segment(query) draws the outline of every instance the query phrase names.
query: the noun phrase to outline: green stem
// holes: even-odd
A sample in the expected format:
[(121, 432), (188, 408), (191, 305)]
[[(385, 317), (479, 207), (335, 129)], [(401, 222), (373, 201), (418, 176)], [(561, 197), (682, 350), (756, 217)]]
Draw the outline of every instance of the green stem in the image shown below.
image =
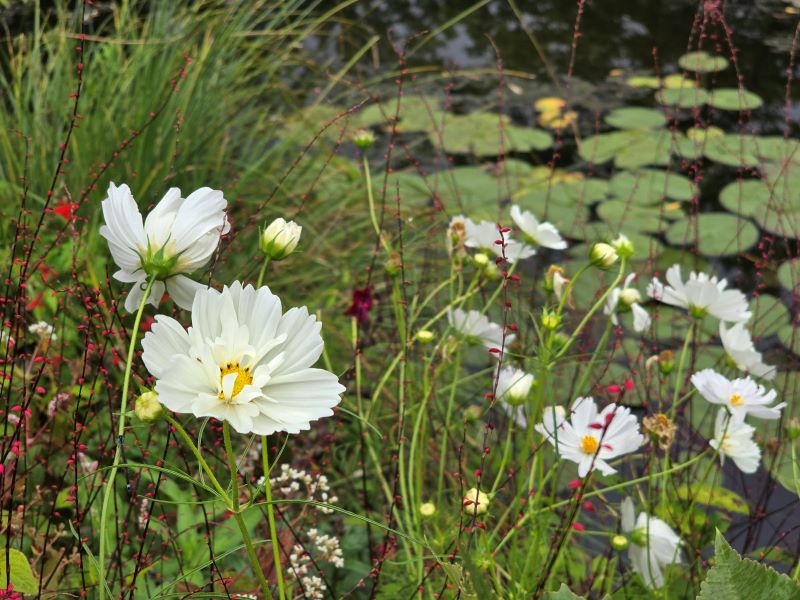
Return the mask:
[(363, 163), (369, 209), (371, 221), (376, 235), (387, 253), (391, 253), (391, 249), (388, 243), (382, 234), (375, 210), (375, 205), (370, 172), (369, 163), (365, 153), (363, 156)]
[(267, 502), (267, 510), (271, 541), (273, 552), (273, 560), (275, 565), (279, 596), (280, 600), (285, 600), (285, 594), (280, 553), (280, 544), (277, 535), (272, 497), (270, 478), (270, 470), (268, 450), (268, 438), (264, 434), (261, 439), (262, 449), (262, 457), (266, 498)]
[(121, 459), (127, 409), (127, 403), (133, 359), (142, 316), (154, 282), (154, 278), (150, 278), (145, 289), (138, 307), (130, 339), (124, 375), (120, 411), (117, 433), (117, 442), (111, 470), (108, 478), (105, 483), (100, 519), (100, 534), (98, 561), (100, 600), (105, 598), (106, 585), (105, 576), (106, 567), (105, 562), (106, 524), (109, 502), (112, 494)]
[(678, 404), (678, 400), (682, 386), (683, 373), (690, 342), (693, 337), (695, 328), (697, 324), (694, 320), (688, 331), (682, 348), (677, 370), (672, 405), (670, 408), (670, 417), (674, 419), (676, 409)]
[(229, 508), (232, 506), (231, 501), (227, 494), (226, 490), (224, 490), (192, 439), (178, 421), (165, 412), (165, 418), (168, 422), (176, 431), (184, 441), (190, 449), (205, 473), (209, 478), (220, 497)]
[[(272, 598), (270, 587), (264, 575), (256, 554), (245, 523), (242, 517), (239, 501), (239, 490), (238, 473), (235, 456), (233, 452), (230, 435), (230, 428), (227, 421), (223, 421), (223, 433), (224, 441), (230, 472), (232, 492), (231, 494), (232, 506), (232, 511), (239, 529), (249, 558), (253, 569), (256, 575), (265, 598), (270, 599)], [(272, 540), (273, 548), (275, 545), (275, 539)]]
[(270, 257), (265, 257), (264, 261), (260, 270), (256, 285), (256, 288), (261, 288), (265, 274), (268, 266), (270, 262)]

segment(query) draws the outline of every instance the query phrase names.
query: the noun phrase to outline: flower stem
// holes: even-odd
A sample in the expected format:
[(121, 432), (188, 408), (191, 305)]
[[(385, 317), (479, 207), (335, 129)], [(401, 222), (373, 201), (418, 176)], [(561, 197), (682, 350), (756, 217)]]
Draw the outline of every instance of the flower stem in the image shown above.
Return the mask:
[(124, 375), (119, 419), (118, 423), (116, 448), (110, 473), (104, 485), (103, 499), (101, 509), (99, 538), (98, 567), (100, 583), (99, 588), (100, 600), (105, 598), (106, 585), (105, 576), (106, 567), (105, 562), (106, 524), (109, 501), (112, 494), (122, 455), (127, 407), (127, 402), (133, 358), (143, 313), (155, 280), (151, 278), (147, 284), (138, 307), (130, 339)]
[(265, 491), (267, 503), (267, 511), (271, 542), (273, 553), (273, 559), (275, 567), (280, 600), (285, 600), (285, 594), (280, 553), (280, 544), (277, 535), (274, 512), (272, 501), (272, 495), (270, 479), (270, 470), (268, 450), (268, 438), (264, 434), (261, 439), (262, 449), (262, 457), (265, 485)]
[(256, 288), (261, 288), (263, 281), (267, 268), (270, 262), (270, 257), (265, 257), (264, 261), (260, 270), (256, 285)]
[(238, 526), (249, 558), (254, 571), (256, 575), (265, 598), (272, 599), (271, 591), (256, 554), (245, 523), (242, 517), (239, 499), (239, 493), (238, 470), (236, 465), (236, 461), (231, 442), (229, 425), (227, 421), (223, 421), (223, 434), (225, 447), (230, 471), (232, 492), (231, 491), (232, 508), (232, 512)]
[(371, 222), (378, 239), (387, 253), (391, 253), (391, 248), (383, 235), (376, 215), (374, 197), (368, 160), (365, 153), (363, 157), (363, 163), (367, 195)]

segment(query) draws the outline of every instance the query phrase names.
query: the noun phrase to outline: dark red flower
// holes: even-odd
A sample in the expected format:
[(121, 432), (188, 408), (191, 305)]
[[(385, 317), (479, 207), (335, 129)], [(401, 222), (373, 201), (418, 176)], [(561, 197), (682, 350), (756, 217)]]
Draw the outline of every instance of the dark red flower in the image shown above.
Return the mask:
[(366, 287), (352, 290), (352, 300), (351, 304), (345, 312), (345, 315), (355, 317), (360, 326), (367, 326), (369, 319), (369, 313), (373, 306), (372, 289), (371, 285)]
[(62, 201), (53, 208), (53, 212), (68, 221), (73, 219), (76, 211), (78, 207), (78, 203), (73, 203)]

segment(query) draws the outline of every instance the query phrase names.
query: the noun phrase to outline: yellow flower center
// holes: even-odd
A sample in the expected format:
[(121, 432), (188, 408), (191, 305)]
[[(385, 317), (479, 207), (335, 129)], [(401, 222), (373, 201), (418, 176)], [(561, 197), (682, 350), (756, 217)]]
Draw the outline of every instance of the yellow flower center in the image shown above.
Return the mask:
[(591, 436), (584, 436), (581, 440), (581, 448), (585, 454), (593, 454), (598, 450), (599, 443), (595, 437)]
[(729, 400), (731, 405), (732, 406), (737, 407), (743, 405), (744, 401), (742, 397), (738, 394), (732, 394)]
[[(236, 397), (245, 386), (251, 384), (253, 380), (253, 377), (248, 368), (244, 368), (240, 367), (239, 363), (227, 363), (220, 367), (220, 383), (228, 375), (234, 373), (237, 375), (232, 392), (231, 397), (232, 398)], [(219, 399), (225, 400), (224, 394), (221, 390), (219, 394)]]

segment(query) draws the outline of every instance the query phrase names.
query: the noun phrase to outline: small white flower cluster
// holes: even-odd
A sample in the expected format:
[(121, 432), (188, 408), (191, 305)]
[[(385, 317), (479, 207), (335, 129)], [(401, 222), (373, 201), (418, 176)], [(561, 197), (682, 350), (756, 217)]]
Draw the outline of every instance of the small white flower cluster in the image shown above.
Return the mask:
[(54, 327), (45, 321), (43, 320), (31, 325), (28, 328), (29, 332), (37, 336), (43, 341), (54, 341), (57, 339), (57, 335), (55, 334)]
[[(284, 463), (281, 467), (281, 473), (269, 481), (273, 489), (278, 489), (285, 497), (300, 491), (302, 483), (305, 489), (307, 499), (330, 504), (338, 503), (338, 496), (330, 494), (330, 487), (327, 476), (321, 474), (313, 475), (304, 470), (295, 469)], [(326, 507), (317, 507), (323, 514), (331, 514), (333, 509)], [(259, 481), (259, 485), (263, 482), (263, 478)]]
[[(311, 560), (311, 556), (302, 545), (295, 544), (289, 558), (291, 567), (290, 576), (302, 585), (305, 598), (320, 599), (324, 598), (325, 584), (319, 576), (309, 573), (314, 565)], [(313, 547), (315, 561), (318, 565), (322, 562), (331, 563), (336, 569), (344, 566), (343, 555), (338, 537), (325, 534), (320, 534), (316, 528), (308, 529), (309, 544)]]

